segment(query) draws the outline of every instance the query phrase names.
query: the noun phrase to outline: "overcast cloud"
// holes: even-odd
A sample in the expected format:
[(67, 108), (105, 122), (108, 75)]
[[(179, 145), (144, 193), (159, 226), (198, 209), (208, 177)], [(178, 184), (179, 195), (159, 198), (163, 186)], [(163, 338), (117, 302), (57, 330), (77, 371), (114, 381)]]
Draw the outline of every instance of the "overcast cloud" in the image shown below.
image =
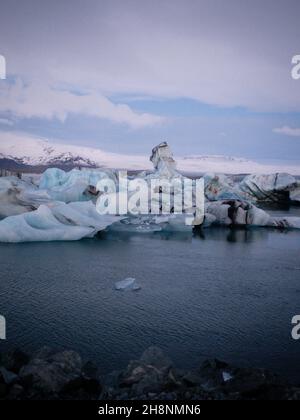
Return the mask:
[[(37, 118), (66, 120), (69, 114), (75, 114), (93, 117), (141, 130), (141, 140), (145, 128), (153, 127), (157, 131), (157, 127), (170, 127), (170, 120), (177, 124), (175, 115), (166, 115), (155, 108), (145, 111), (139, 102), (139, 98), (161, 101), (174, 101), (184, 98), (220, 108), (242, 108), (259, 114), (276, 113), (282, 115), (293, 114), (296, 119), (300, 116), (300, 83), (291, 78), (291, 57), (300, 52), (300, 2), (296, 0), (253, 0), (150, 0), (51, 0), (10, 0), (1, 3), (0, 24), (0, 53), (6, 57), (9, 80), (0, 84), (0, 112), (3, 118)], [(285, 126), (284, 118), (277, 120), (278, 127)], [(274, 134), (270, 126), (270, 136)]]

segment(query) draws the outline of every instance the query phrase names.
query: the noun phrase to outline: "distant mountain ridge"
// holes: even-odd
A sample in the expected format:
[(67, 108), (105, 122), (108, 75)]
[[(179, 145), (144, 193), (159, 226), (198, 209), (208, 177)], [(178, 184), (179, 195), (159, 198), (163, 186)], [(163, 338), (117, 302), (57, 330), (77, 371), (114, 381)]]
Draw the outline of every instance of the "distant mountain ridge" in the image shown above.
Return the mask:
[[(148, 156), (136, 155), (127, 155), (105, 152), (100, 149), (63, 144), (52, 143), (46, 140), (35, 138), (29, 138), (12, 133), (7, 133), (4, 143), (1, 139), (0, 148), (0, 168), (12, 170), (39, 172), (44, 170), (48, 167), (59, 167), (63, 169), (71, 169), (77, 167), (85, 167), (94, 168), (99, 167), (134, 170), (148, 170), (153, 168)], [(242, 158), (238, 158), (230, 156), (212, 155), (189, 155), (184, 157), (175, 157), (178, 169), (188, 173), (197, 173), (212, 172), (232, 174), (263, 173), (288, 172), (295, 175), (300, 175), (300, 167), (296, 165), (265, 165)]]

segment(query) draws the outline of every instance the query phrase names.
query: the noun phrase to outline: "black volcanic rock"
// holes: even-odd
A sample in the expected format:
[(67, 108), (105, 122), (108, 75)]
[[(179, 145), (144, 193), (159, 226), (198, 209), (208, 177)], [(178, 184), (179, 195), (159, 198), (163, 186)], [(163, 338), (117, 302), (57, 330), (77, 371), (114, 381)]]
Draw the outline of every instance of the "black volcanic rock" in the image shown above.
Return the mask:
[[(22, 399), (38, 400), (42, 399), (59, 400), (134, 400), (190, 400), (194, 401), (209, 400), (300, 400), (300, 388), (287, 384), (277, 376), (263, 369), (238, 368), (216, 359), (206, 361), (197, 369), (188, 371), (174, 368), (169, 358), (158, 347), (151, 347), (144, 352), (140, 359), (131, 361), (123, 371), (113, 373), (100, 377), (97, 366), (91, 362), (82, 364), (81, 357), (73, 351), (56, 352), (45, 346), (29, 358), (18, 351), (2, 355), (0, 365), (0, 399), (7, 399), (11, 400)], [(19, 370), (20, 363), (24, 364), (19, 371), (19, 375), (7, 369), (8, 365), (15, 370)]]

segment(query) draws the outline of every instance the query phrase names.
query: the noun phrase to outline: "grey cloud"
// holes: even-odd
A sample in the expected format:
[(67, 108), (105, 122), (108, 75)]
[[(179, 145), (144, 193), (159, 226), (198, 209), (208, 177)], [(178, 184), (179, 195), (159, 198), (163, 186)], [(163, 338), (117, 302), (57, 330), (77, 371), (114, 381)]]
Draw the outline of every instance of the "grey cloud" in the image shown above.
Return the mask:
[(28, 0), (24, 2), (12, 0), (1, 7), (0, 26), (1, 51), (8, 59), (8, 73), (18, 74), (30, 79), (47, 81), (96, 90), (102, 94), (123, 93), (145, 94), (160, 97), (190, 97), (207, 103), (225, 106), (242, 106), (261, 111), (300, 111), (300, 84), (291, 79), (291, 57), (299, 52), (300, 27), (299, 22), (300, 4), (298, 0), (255, 1), (241, 0), (184, 0), (151, 0), (109, 0), (40, 1)]

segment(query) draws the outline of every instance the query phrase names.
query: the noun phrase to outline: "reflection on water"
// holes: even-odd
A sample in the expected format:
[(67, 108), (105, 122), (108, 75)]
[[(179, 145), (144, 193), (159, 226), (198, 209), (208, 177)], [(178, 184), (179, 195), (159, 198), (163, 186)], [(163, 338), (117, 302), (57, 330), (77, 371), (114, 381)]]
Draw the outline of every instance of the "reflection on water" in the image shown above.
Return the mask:
[(211, 240), (215, 240), (224, 241), (225, 238), (229, 242), (252, 242), (262, 240), (266, 240), (269, 234), (269, 230), (264, 228), (246, 228), (240, 227), (230, 228), (224, 229), (215, 227), (217, 228), (211, 228), (196, 232), (195, 235), (202, 239)]
[[(82, 353), (84, 357), (96, 361), (104, 372), (124, 367), (128, 360), (139, 356), (144, 349), (153, 344), (161, 346), (181, 367), (194, 367), (206, 358), (217, 357), (238, 365), (264, 367), (271, 369), (300, 383), (299, 343), (291, 340), (291, 318), (299, 312), (300, 293), (299, 272), (300, 231), (281, 232), (271, 229), (232, 229), (212, 228), (195, 233), (167, 234), (159, 232), (152, 234), (102, 233), (99, 238), (70, 243), (0, 244), (0, 311), (7, 319), (7, 342), (0, 342), (1, 350), (18, 346), (30, 350), (46, 345), (62, 348), (72, 348)], [(135, 277), (142, 288), (138, 293), (123, 293), (114, 291), (114, 283), (127, 277)]]
[(229, 228), (223, 227), (221, 228), (216, 226), (204, 229), (200, 228), (193, 231), (181, 232), (170, 232), (164, 231), (151, 233), (142, 235), (136, 232), (125, 231), (121, 233), (119, 232), (102, 232), (98, 237), (99, 239), (106, 240), (124, 241), (125, 242), (135, 240), (140, 240), (145, 237), (148, 240), (154, 239), (159, 239), (163, 241), (174, 241), (191, 242), (194, 240), (220, 241), (237, 242), (245, 242), (264, 241), (268, 240), (271, 231), (275, 235), (289, 234), (289, 230), (281, 230), (273, 228), (247, 227), (239, 227)]

